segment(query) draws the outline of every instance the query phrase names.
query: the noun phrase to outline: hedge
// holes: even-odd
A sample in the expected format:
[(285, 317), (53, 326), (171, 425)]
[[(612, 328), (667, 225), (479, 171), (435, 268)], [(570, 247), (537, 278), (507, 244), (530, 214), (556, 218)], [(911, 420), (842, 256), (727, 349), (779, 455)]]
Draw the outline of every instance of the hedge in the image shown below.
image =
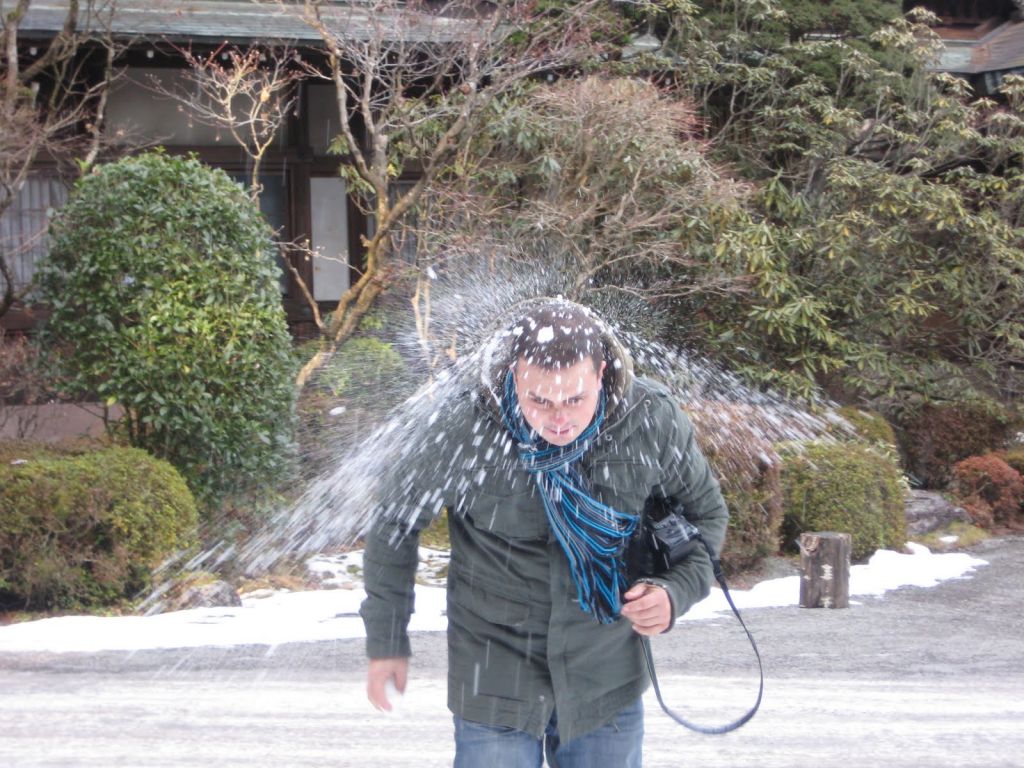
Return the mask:
[(778, 456), (767, 439), (750, 426), (755, 416), (752, 407), (741, 404), (707, 403), (696, 401), (686, 410), (694, 423), (696, 439), (719, 481), (730, 515), (729, 525), (721, 560), (728, 575), (755, 568), (767, 557), (779, 552), (782, 512), (780, 477)]
[(898, 441), (893, 427), (883, 415), (877, 412), (849, 406), (838, 408), (837, 414), (847, 421), (853, 429), (857, 438), (877, 448), (881, 448), (883, 453), (898, 455)]
[(134, 596), (151, 585), (153, 568), (174, 552), (194, 544), (197, 521), (196, 502), (181, 476), (170, 464), (135, 448), (109, 448), (77, 455), (37, 451), (33, 457), (0, 464), (0, 601), (8, 606), (37, 609), (63, 609), (110, 605)]
[(52, 311), (43, 333), (47, 351), (59, 365), (64, 390), (72, 397), (98, 398), (109, 406), (120, 404), (126, 413), (115, 428), (130, 444), (174, 463), (203, 502), (211, 505), (225, 495), (268, 485), (282, 478), (293, 446), (294, 362), (282, 304), (272, 231), (253, 200), (222, 171), (211, 169), (195, 159), (148, 153), (102, 166), (80, 179), (52, 225), (53, 247), (37, 271), (41, 298)]
[(946, 487), (952, 478), (952, 469), (954, 464), (968, 457), (981, 454), (1004, 447), (1013, 425), (1013, 415), (991, 402), (935, 405), (923, 405), (899, 417), (898, 432), (901, 450), (905, 458), (907, 471), (924, 487), (942, 489)]
[(854, 442), (810, 442), (786, 445), (782, 450), (783, 461), (781, 474), (784, 516), (782, 530), (785, 542), (792, 545), (803, 531), (833, 531), (851, 533), (853, 540), (852, 558), (864, 559), (880, 548), (900, 548), (905, 544), (907, 535), (904, 503), (905, 489), (901, 473), (894, 461), (868, 445)]

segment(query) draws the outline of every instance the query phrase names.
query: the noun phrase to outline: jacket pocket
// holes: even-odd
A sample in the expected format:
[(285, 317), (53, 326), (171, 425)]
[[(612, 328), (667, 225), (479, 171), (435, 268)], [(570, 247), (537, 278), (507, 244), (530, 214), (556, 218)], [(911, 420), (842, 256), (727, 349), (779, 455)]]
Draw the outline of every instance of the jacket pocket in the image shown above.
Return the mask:
[(542, 621), (542, 607), (531, 607), (528, 597), (515, 598), (490, 588), (453, 577), (449, 584), (448, 608), (449, 626), (449, 672), (460, 688), (472, 695), (522, 701), (537, 687), (537, 665), (544, 663), (545, 644), (545, 626)]
[(466, 470), (461, 486), (460, 503), (462, 512), (474, 528), (507, 539), (522, 539), (539, 540), (547, 538), (549, 527), (539, 489), (534, 479), (526, 472), (513, 466), (487, 466), (479, 465)]
[(530, 616), (531, 611), (527, 596), (513, 597), (467, 582), (463, 577), (451, 578), (449, 593), (449, 599), (472, 615), (488, 623), (516, 628), (525, 626)]

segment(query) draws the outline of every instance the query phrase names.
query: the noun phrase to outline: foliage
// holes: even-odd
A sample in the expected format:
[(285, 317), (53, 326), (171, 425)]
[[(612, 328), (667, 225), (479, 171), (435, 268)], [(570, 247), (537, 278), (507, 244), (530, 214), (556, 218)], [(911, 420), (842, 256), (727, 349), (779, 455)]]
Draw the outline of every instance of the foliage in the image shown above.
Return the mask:
[[(763, 559), (779, 552), (782, 517), (782, 498), (780, 480), (780, 464), (774, 461), (760, 463), (756, 472), (737, 474), (720, 475), (722, 490), (730, 515), (729, 527), (725, 546), (721, 555), (722, 565), (728, 575), (756, 567)], [(713, 465), (716, 459), (710, 458)]]
[(25, 337), (7, 337), (3, 328), (0, 328), (0, 406), (15, 404), (33, 404), (46, 392), (45, 378), (38, 364), (36, 348), (31, 345)]
[(747, 414), (739, 407), (731, 408), (716, 403), (716, 409), (728, 409), (729, 434), (723, 437), (720, 424), (715, 423), (707, 409), (695, 408), (690, 411), (699, 445), (719, 479), (730, 517), (728, 530), (721, 560), (727, 574), (733, 574), (756, 567), (765, 558), (779, 552), (782, 517), (782, 498), (779, 457), (768, 443), (750, 427)]
[(75, 457), (110, 446), (102, 442), (89, 439), (79, 439), (56, 442), (40, 442), (32, 440), (19, 439), (9, 440), (0, 440), (0, 464), (9, 464), (13, 462), (42, 460), (63, 457)]
[(21, 464), (0, 463), (0, 598), (32, 608), (71, 608), (112, 604), (135, 595), (149, 585), (153, 568), (170, 554), (193, 543), (196, 523), (196, 504), (184, 481), (171, 465), (135, 448), (113, 448), (73, 455), (40, 451)]
[(405, 375), (405, 363), (391, 344), (372, 337), (351, 338), (343, 343), (325, 366), (317, 383), (343, 402), (361, 407), (374, 407), (383, 411), (396, 404), (396, 398), (400, 396), (399, 384)]
[(40, 358), (38, 347), (24, 336), (6, 334), (0, 326), (0, 433), (20, 438), (35, 433), (40, 421), (40, 409), (9, 407), (7, 406), (28, 406), (41, 404), (51, 397), (57, 385), (50, 376)]
[[(706, 159), (706, 145), (698, 139), (699, 122), (691, 104), (639, 78), (593, 76), (523, 87), (492, 103), (486, 127), (431, 190), (433, 206), (423, 217), (429, 225), (420, 237), (433, 251), (447, 254), (463, 250), (489, 254), (514, 252), (555, 254), (571, 264), (570, 296), (592, 300), (594, 291), (626, 292), (667, 301), (676, 296), (700, 295), (705, 302), (742, 286), (743, 276), (719, 268), (714, 257), (715, 243), (735, 209), (742, 190), (722, 179), (718, 170)], [(538, 269), (557, 269), (538, 257)]]
[(756, 34), (754, 38), (762, 49), (776, 49), (788, 43), (796, 43), (810, 34), (821, 36), (866, 41), (879, 27), (901, 14), (901, 3), (891, 0), (786, 0), (774, 2), (759, 0), (736, 3), (731, 0), (696, 0), (695, 4), (704, 32), (721, 36), (727, 33), (729, 27), (736, 28), (737, 20), (744, 28), (756, 23)]
[(838, 409), (837, 413), (851, 425), (857, 438), (882, 450), (895, 452), (898, 444), (895, 432), (892, 426), (882, 414), (853, 407), (843, 407)]
[(53, 312), (44, 337), (66, 375), (71, 395), (99, 397), (108, 407), (119, 403), (127, 414), (115, 427), (128, 441), (174, 463), (203, 502), (280, 476), (291, 437), (293, 401), (291, 350), (281, 303), (269, 228), (246, 193), (222, 172), (211, 170), (193, 158), (174, 158), (152, 152), (102, 167), (80, 180), (53, 226), (54, 248), (38, 274), (42, 293)]
[(978, 402), (971, 403), (935, 405), (926, 404), (901, 414), (899, 425), (899, 435), (908, 473), (926, 488), (944, 488), (951, 478), (952, 467), (958, 461), (1002, 447), (1007, 439), (1011, 422), (1005, 412), (993, 403)]
[[(396, 23), (370, 25), (368, 35), (350, 35), (347, 13), (319, 3), (306, 3), (301, 13), (304, 22), (319, 32), (327, 54), (322, 67), (309, 72), (334, 84), (339, 109), (339, 132), (330, 149), (342, 157), (339, 170), (355, 200), (374, 220), (373, 232), (365, 239), (365, 264), (359, 279), (348, 288), (322, 328), (329, 352), (355, 331), (360, 319), (402, 270), (403, 228), (432, 180), (454, 163), (478, 128), (489, 103), (533, 77), (579, 66), (600, 51), (600, 41), (618, 19), (604, 1), (520, 0), (488, 5), (486, 11), (474, 0), (453, 0), (437, 6), (426, 4), (410, 17), (404, 0), (373, 0), (365, 11), (373, 17), (390, 18)], [(301, 387), (324, 357), (317, 356), (298, 374)], [(417, 179), (406, 186), (394, 184), (407, 170), (414, 170)], [(402, 28), (411, 21), (415, 29)]]
[[(663, 46), (655, 58), (606, 62), (604, 75), (519, 87), (490, 102), (486, 127), (453, 161), (417, 215), (448, 238), (420, 237), (430, 252), (468, 249), (501, 254), (538, 240), (580, 266), (573, 292), (588, 302), (596, 291), (633, 291), (660, 305), (675, 322), (673, 340), (723, 361), (753, 381), (808, 396), (824, 383), (890, 416), (927, 399), (968, 400), (984, 392), (1012, 398), (1024, 385), (1024, 176), (1018, 159), (1024, 152), (1024, 78), (1006, 77), (998, 100), (976, 99), (962, 80), (929, 70), (940, 45), (923, 13), (895, 20), (899, 4), (754, 0), (641, 4), (623, 13), (657, 31)], [(647, 73), (648, 79), (606, 76), (610, 73)]]
[(906, 541), (907, 534), (904, 507), (905, 488), (899, 468), (889, 459), (869, 446), (855, 443), (808, 442), (784, 448), (781, 477), (784, 502), (783, 541), (794, 542), (802, 532), (831, 531), (851, 533), (853, 543), (852, 558), (859, 559), (869, 557), (877, 548), (901, 548)]
[[(364, 316), (360, 324), (363, 335), (347, 339), (324, 362), (302, 390), (298, 403), (298, 440), (301, 448), (303, 476), (314, 477), (336, 464), (339, 453), (356, 445), (399, 403), (411, 394), (416, 385), (415, 376), (393, 344), (370, 333), (383, 332), (388, 324), (383, 308)], [(312, 342), (299, 348), (300, 360), (314, 348), (319, 352), (319, 343)]]
[(893, 0), (781, 0), (772, 3), (761, 0), (743, 0), (737, 3), (732, 0), (698, 0), (695, 4), (700, 13), (694, 20), (699, 36), (724, 46), (750, 45), (746, 52), (753, 64), (757, 53), (770, 53), (786, 50), (800, 70), (834, 86), (842, 71), (841, 56), (834, 51), (803, 48), (799, 44), (821, 39), (838, 40), (860, 53), (878, 56), (870, 41), (872, 34), (888, 22), (901, 15), (901, 3)]
[(1024, 447), (1016, 447), (996, 454), (1011, 467), (1018, 472), (1024, 474)]
[(953, 468), (953, 490), (959, 502), (968, 512), (974, 522), (984, 528), (1016, 526), (1024, 522), (1024, 482), (1019, 472), (1010, 466), (997, 455), (991, 453), (981, 456), (972, 456), (956, 464)]
[(38, 358), (38, 348), (22, 336), (7, 336), (0, 326), (0, 432), (17, 437), (23, 437), (33, 432), (38, 422), (39, 415), (35, 409), (7, 407), (9, 406), (32, 405), (44, 400), (50, 391), (52, 384)]
[[(705, 119), (713, 157), (756, 186), (744, 215), (732, 218), (718, 239), (718, 268), (729, 274), (748, 274), (752, 291), (709, 303), (698, 295), (677, 304), (677, 315), (689, 332), (688, 342), (728, 361), (751, 378), (802, 393), (831, 376), (884, 411), (929, 397), (962, 398), (987, 387), (1011, 397), (1021, 389), (1019, 364), (1024, 353), (1024, 179), (1018, 159), (1024, 149), (1024, 78), (1006, 77), (998, 102), (974, 98), (964, 81), (928, 69), (940, 45), (921, 14), (832, 39), (799, 33), (823, 21), (803, 11), (832, 12), (843, 4), (741, 0), (735, 3), (708, 2), (673, 14), (666, 34), (664, 63), (683, 90), (691, 93)], [(880, 3), (862, 18), (875, 25), (886, 11)], [(817, 72), (813, 62), (832, 61), (834, 73)]]

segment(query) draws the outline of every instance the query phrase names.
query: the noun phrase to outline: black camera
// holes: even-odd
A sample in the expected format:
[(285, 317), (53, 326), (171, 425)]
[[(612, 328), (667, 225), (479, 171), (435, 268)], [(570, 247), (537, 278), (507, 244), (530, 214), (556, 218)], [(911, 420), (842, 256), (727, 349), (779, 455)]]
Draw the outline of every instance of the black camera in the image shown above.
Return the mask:
[(653, 496), (647, 499), (640, 523), (627, 551), (627, 569), (630, 580), (660, 575), (688, 556), (702, 541), (700, 531), (685, 518), (681, 505), (675, 504), (660, 496)]

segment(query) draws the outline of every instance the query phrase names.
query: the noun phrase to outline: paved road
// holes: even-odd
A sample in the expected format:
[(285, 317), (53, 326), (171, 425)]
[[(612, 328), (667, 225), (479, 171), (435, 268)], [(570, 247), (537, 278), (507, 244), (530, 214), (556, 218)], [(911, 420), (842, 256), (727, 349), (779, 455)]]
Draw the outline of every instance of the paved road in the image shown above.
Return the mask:
[[(687, 733), (661, 715), (649, 699), (644, 763), (648, 768), (774, 766), (829, 768), (948, 766), (958, 768), (1024, 766), (1024, 538), (989, 541), (973, 552), (990, 563), (969, 579), (947, 582), (932, 589), (906, 589), (835, 612), (785, 608), (750, 611), (748, 621), (762, 648), (768, 680), (763, 710), (741, 731), (719, 738)], [(371, 711), (362, 694), (362, 642), (294, 644), (270, 650), (258, 647), (90, 654), (0, 654), (0, 766), (192, 766), (358, 766), (388, 768), (447, 766), (451, 757), (449, 716), (443, 705), (444, 640), (435, 634), (416, 636), (413, 686), (398, 712), (384, 716)], [(693, 719), (713, 723), (738, 715), (753, 699), (757, 680), (743, 636), (727, 619), (683, 624), (674, 634), (658, 640), (654, 649), (669, 702)]]

